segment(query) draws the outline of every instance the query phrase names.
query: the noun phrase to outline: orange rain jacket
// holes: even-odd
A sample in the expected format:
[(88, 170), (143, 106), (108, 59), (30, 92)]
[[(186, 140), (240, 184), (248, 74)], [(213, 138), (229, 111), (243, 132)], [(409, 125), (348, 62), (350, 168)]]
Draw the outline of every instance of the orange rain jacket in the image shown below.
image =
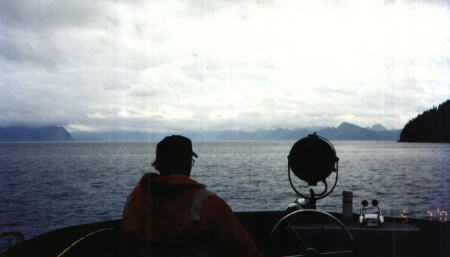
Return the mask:
[(155, 173), (145, 173), (140, 181), (128, 198), (123, 212), (123, 228), (125, 232), (131, 232), (137, 240), (148, 242), (166, 243), (187, 245), (207, 242), (219, 252), (225, 256), (262, 256), (252, 238), (238, 220), (232, 210), (224, 200), (205, 188), (206, 186), (191, 179), (185, 175), (177, 174), (166, 176), (161, 176)]

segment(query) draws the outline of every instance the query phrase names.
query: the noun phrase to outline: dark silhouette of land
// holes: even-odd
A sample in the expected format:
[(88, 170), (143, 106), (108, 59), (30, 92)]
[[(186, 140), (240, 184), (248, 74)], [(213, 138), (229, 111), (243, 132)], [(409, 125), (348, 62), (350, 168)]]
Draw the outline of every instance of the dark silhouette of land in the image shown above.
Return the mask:
[[(347, 122), (343, 122), (337, 127), (317, 127), (293, 129), (288, 129), (280, 128), (272, 130), (260, 130), (253, 132), (248, 132), (239, 130), (233, 131), (196, 131), (186, 132), (186, 136), (196, 141), (244, 141), (251, 140), (255, 141), (268, 140), (297, 140), (307, 136), (312, 133), (316, 132), (321, 136), (330, 140), (383, 141), (395, 141), (399, 140), (401, 130), (389, 130), (378, 124), (371, 127), (364, 128)], [(177, 134), (177, 132), (149, 133), (126, 131), (92, 132), (77, 132), (69, 133), (64, 127), (50, 126), (40, 128), (18, 127), (0, 128), (0, 142), (16, 142), (39, 141), (80, 141), (121, 142), (145, 142), (158, 141), (168, 134)]]
[(450, 100), (448, 100), (437, 107), (433, 107), (433, 108), (426, 111), (409, 121), (405, 126), (401, 133), (399, 142), (422, 142), (445, 143), (450, 143)]
[(0, 142), (18, 142), (55, 141), (74, 141), (71, 135), (64, 127), (50, 126), (38, 128), (20, 127), (14, 127), (0, 128)]
[[(256, 141), (267, 140), (297, 140), (307, 136), (312, 133), (316, 132), (320, 135), (330, 140), (357, 140), (361, 141), (365, 140), (372, 141), (380, 140), (395, 141), (399, 140), (401, 130), (389, 130), (378, 124), (365, 128), (345, 122), (344, 122), (336, 128), (332, 127), (321, 127), (294, 129), (288, 129), (280, 128), (272, 130), (260, 130), (253, 132), (249, 132), (240, 130), (232, 131), (194, 131), (188, 132), (184, 135), (196, 141), (241, 141), (252, 140)], [(76, 141), (102, 141), (106, 142), (115, 141), (158, 141), (168, 134), (176, 134), (176, 132), (154, 133), (131, 132), (121, 131), (113, 132), (75, 132), (71, 134)]]

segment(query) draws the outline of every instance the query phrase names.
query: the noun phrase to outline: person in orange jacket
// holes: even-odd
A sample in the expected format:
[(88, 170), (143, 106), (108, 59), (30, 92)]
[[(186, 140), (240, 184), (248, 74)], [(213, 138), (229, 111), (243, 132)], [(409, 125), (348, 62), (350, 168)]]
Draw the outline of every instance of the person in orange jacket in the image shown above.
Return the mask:
[(239, 221), (227, 203), (213, 192), (206, 189), (205, 185), (189, 178), (194, 162), (193, 157), (199, 158), (193, 151), (191, 140), (182, 136), (174, 135), (165, 138), (157, 145), (155, 162), (151, 163), (159, 173), (147, 173), (143, 175), (140, 181), (128, 198), (124, 208), (122, 223), (124, 233), (133, 241), (135, 254), (141, 256), (262, 256), (254, 241)]

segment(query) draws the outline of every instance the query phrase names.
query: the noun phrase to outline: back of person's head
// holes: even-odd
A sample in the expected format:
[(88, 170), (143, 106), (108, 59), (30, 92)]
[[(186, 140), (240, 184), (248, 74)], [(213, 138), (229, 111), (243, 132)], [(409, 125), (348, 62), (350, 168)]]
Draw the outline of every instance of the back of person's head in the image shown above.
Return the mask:
[(184, 174), (189, 175), (191, 170), (192, 164), (192, 156), (199, 157), (192, 151), (192, 144), (191, 140), (185, 137), (178, 135), (173, 135), (171, 136), (165, 137), (162, 141), (157, 144), (156, 154), (156, 158), (152, 165), (157, 170), (164, 176), (174, 174)]

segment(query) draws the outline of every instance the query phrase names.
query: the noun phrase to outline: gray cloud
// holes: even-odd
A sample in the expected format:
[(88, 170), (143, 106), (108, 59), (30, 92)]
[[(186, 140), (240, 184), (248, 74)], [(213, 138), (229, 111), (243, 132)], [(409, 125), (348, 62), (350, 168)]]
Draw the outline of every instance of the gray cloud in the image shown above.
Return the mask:
[(47, 69), (57, 69), (61, 64), (61, 53), (54, 43), (50, 41), (38, 39), (31, 41), (9, 39), (0, 41), (0, 56), (3, 57), (8, 64), (15, 64), (31, 66), (32, 69), (35, 66), (39, 67), (43, 67)]
[[(89, 27), (93, 24), (102, 27), (104, 23), (114, 21), (111, 17), (114, 15), (114, 2), (101, 0), (90, 3), (82, 1), (68, 1), (46, 0), (42, 1), (32, 0), (21, 0), (17, 1), (0, 1), (0, 14), (2, 18), (2, 22), (6, 23), (10, 28), (35, 32), (78, 27)], [(109, 18), (104, 19), (105, 15)]]

